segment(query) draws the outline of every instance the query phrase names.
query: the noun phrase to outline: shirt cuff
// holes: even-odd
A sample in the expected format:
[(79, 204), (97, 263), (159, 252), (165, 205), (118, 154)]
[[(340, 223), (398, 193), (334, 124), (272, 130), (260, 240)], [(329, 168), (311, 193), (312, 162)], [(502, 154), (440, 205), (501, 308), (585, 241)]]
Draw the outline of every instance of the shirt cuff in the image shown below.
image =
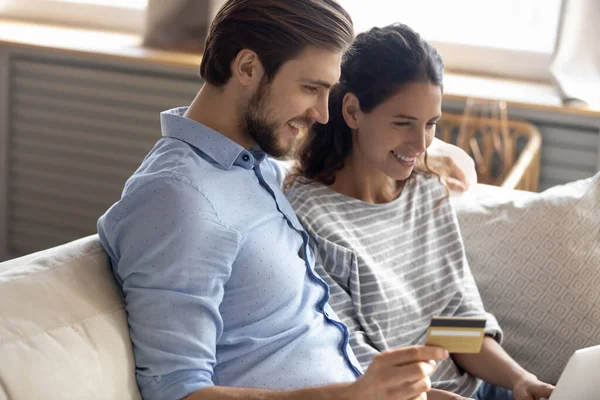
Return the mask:
[(204, 388), (215, 386), (211, 378), (208, 373), (201, 371), (188, 370), (184, 371), (179, 371), (166, 375), (158, 377), (150, 377), (137, 374), (137, 380), (143, 400), (177, 400), (182, 399)]
[(491, 336), (495, 340), (500, 344), (502, 344), (504, 335), (502, 330), (495, 316), (489, 313), (486, 313), (487, 320), (485, 329), (484, 330), (485, 335)]

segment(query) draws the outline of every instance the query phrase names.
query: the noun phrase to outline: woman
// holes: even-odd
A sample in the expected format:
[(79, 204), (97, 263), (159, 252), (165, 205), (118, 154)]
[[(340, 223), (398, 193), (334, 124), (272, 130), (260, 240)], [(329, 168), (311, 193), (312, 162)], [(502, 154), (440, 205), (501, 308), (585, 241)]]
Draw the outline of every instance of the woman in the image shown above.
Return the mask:
[(514, 397), (510, 391), (488, 384), (480, 385), (478, 378), (512, 390), (516, 399), (539, 399), (550, 394), (552, 387), (539, 381), (516, 364), (499, 346), (502, 333), (494, 317), (486, 313), (467, 263), (457, 221), (445, 188), (439, 177), (414, 171), (415, 165), (420, 161), (426, 165), (426, 150), (434, 138), (436, 123), (441, 116), (443, 64), (438, 52), (405, 25), (398, 24), (360, 34), (343, 60), (340, 83), (332, 90), (329, 101), (330, 120), (326, 125), (315, 124), (298, 148), (296, 167), (287, 180), (287, 196), (309, 234), (323, 265), (319, 272), (331, 287), (331, 305), (352, 331), (351, 346), (365, 369), (377, 353), (393, 348), (423, 343), (431, 316), (487, 317), (486, 336), (480, 353), (455, 355), (441, 363), (432, 377), (433, 389), (427, 399), (457, 399), (456, 394), (467, 397), (507, 399)]

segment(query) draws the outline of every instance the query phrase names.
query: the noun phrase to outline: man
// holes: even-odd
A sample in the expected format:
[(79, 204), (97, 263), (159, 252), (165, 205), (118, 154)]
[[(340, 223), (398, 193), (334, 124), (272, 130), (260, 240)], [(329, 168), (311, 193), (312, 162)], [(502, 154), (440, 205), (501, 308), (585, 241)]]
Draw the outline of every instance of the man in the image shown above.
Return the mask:
[(189, 107), (167, 111), (161, 115), (163, 136), (126, 184), (121, 199), (98, 220), (99, 236), (112, 261), (113, 272), (125, 295), (139, 387), (145, 399), (422, 399), (429, 388), (428, 376), (434, 371), (435, 362), (448, 356), (444, 349), (419, 346), (378, 355), (364, 376), (348, 344), (348, 331), (328, 305), (328, 287), (314, 272), (315, 259), (305, 233), (280, 189), (283, 172), (265, 155), (282, 156), (288, 152), (298, 134), (314, 122), (326, 123), (329, 90), (339, 79), (341, 55), (353, 38), (352, 22), (346, 12), (332, 0), (283, 1), (279, 0), (231, 0), (222, 7), (210, 29), (200, 70), (205, 84)]

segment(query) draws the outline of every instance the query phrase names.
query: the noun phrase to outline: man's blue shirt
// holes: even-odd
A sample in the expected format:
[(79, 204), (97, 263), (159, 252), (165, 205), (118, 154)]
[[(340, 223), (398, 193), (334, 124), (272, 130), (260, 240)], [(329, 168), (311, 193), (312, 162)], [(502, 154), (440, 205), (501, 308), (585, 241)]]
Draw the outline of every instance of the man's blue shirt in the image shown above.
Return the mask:
[(210, 385), (283, 389), (292, 389), (354, 380), (362, 373), (348, 343), (348, 332), (327, 303), (329, 296), (327, 285), (314, 273), (315, 258), (305, 233), (281, 190), (282, 170), (261, 151), (249, 151), (210, 128), (184, 117), (185, 107), (161, 113), (163, 137), (126, 184), (121, 199), (98, 220), (99, 236), (111, 259), (114, 274), (125, 295), (139, 385), (144, 399), (179, 399)]

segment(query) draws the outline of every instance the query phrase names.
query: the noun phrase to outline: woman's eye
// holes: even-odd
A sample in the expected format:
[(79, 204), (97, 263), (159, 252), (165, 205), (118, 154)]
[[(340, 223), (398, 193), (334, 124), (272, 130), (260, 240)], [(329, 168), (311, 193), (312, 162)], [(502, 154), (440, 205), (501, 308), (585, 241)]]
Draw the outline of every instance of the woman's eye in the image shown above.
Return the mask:
[(399, 127), (406, 127), (410, 126), (410, 123), (408, 122), (396, 122), (393, 124)]
[(305, 86), (305, 89), (310, 93), (316, 94), (318, 92), (318, 88), (313, 86)]
[(437, 124), (436, 122), (432, 122), (427, 124), (428, 128), (434, 128), (438, 125)]

